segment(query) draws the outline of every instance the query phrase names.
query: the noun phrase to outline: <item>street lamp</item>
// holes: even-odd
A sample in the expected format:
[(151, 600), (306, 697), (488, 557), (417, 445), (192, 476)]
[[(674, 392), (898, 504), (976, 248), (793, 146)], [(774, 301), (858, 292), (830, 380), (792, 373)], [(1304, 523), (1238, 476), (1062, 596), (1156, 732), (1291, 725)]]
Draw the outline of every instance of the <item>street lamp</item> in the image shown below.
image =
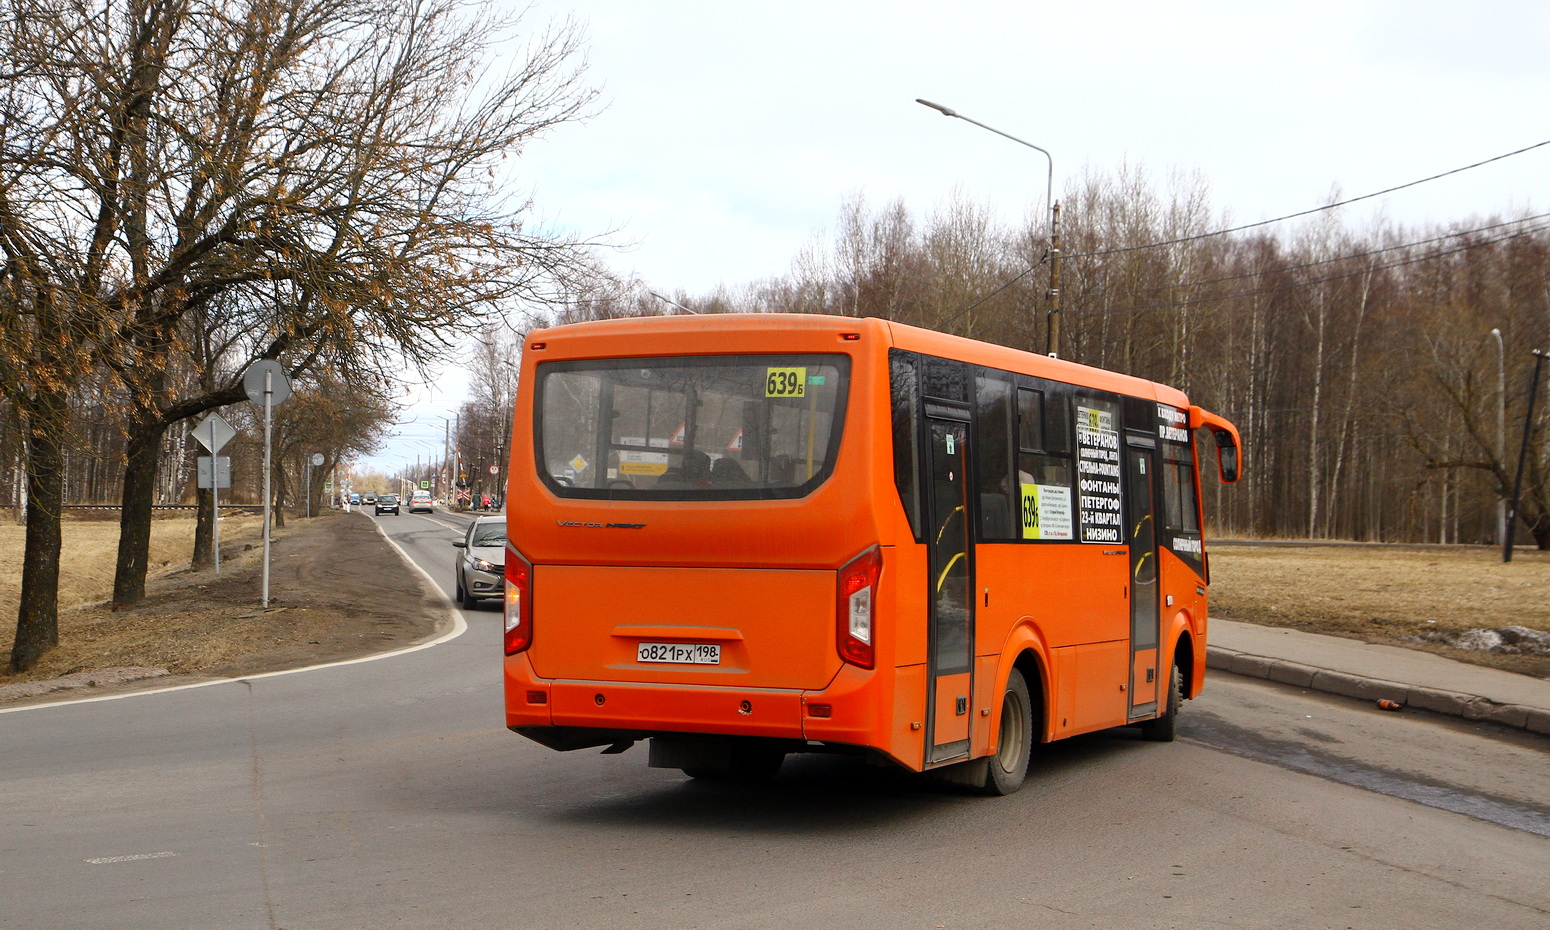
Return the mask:
[(1053, 158), (1046, 149), (965, 116), (950, 108), (921, 98), (916, 98), (916, 102), (939, 112), (945, 116), (960, 119), (1044, 154), (1048, 163), (1046, 201), (1050, 211), (1050, 247), (1051, 265), (1049, 297), (1048, 326), (1046, 352), (1051, 357), (1058, 357), (1059, 339), (1060, 288), (1059, 281), (1060, 256), (1059, 239), (1059, 205), (1052, 200)]
[[(1491, 333), (1498, 345), (1499, 360), (1498, 371), (1498, 429), (1497, 458), (1505, 466), (1505, 357), (1502, 333), (1499, 328), (1492, 328)], [(1507, 500), (1504, 487), (1503, 492), (1499, 497), (1498, 506), (1497, 534), (1496, 538), (1499, 543), (1506, 538), (1507, 510)]]
[(670, 299), (654, 291), (648, 290), (647, 293), (658, 300), (689, 314), (696, 315), (700, 315), (700, 312), (687, 307), (680, 303)]

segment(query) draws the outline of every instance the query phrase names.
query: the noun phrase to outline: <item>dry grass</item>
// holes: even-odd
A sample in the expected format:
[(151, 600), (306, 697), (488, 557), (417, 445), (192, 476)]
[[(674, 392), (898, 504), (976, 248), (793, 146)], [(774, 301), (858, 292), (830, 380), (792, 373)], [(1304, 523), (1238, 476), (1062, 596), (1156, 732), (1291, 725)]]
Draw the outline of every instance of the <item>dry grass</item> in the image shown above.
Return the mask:
[[(161, 572), (148, 580), (146, 600), (117, 612), (100, 603), (111, 593), (117, 522), (71, 522), (66, 526), (61, 604), (77, 604), (59, 613), (59, 645), (44, 655), (36, 667), (17, 675), (0, 674), (0, 687), (56, 680), (66, 675), (132, 667), (166, 670), (173, 675), (238, 676), (375, 653), (431, 636), (447, 610), (439, 593), (427, 591), (414, 574), (395, 570), (396, 556), (371, 522), (361, 516), (329, 513), (313, 520), (296, 520), (274, 534), (271, 564), (271, 610), (261, 609), (261, 516), (222, 519), (222, 572), (188, 570), (193, 528), (192, 518), (161, 520), (154, 526), (152, 562)], [(14, 635), (14, 620), (0, 625), (0, 650), (8, 657)], [(14, 618), (18, 571), (3, 579)], [(5, 534), (0, 543), (17, 545), (13, 566), (20, 566), (20, 538)]]
[[(60, 610), (105, 601), (112, 593), (119, 533), (116, 511), (106, 519), (65, 519), (62, 528)], [(153, 519), (149, 560), (151, 579), (188, 568), (192, 557), (195, 517), (181, 513)], [(8, 523), (0, 526), (0, 563), (13, 568), (0, 574), (0, 618), (8, 618), (13, 624), (18, 606), (26, 527)], [(254, 514), (236, 514), (221, 518), (221, 539), (223, 553), (261, 539), (262, 516)]]
[(1414, 640), (1428, 634), (1517, 625), (1550, 632), (1550, 552), (1517, 550), (1511, 563), (1502, 563), (1498, 548), (1453, 546), (1283, 545), (1217, 545), (1211, 547), (1211, 612), (1213, 616), (1427, 649), (1459, 659), (1544, 677), (1550, 676), (1550, 657), (1482, 654)]

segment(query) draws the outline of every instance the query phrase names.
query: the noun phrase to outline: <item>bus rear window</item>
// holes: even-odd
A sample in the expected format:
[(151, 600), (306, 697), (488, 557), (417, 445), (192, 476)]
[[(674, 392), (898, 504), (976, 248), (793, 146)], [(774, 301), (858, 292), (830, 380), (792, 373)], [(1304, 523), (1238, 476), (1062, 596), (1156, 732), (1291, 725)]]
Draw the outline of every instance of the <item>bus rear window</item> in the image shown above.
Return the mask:
[(537, 376), (538, 404), (535, 443), (540, 477), (561, 497), (671, 500), (789, 498), (805, 495), (829, 476), (839, 444), (848, 385), (849, 357), (823, 354), (616, 359), (542, 363)]

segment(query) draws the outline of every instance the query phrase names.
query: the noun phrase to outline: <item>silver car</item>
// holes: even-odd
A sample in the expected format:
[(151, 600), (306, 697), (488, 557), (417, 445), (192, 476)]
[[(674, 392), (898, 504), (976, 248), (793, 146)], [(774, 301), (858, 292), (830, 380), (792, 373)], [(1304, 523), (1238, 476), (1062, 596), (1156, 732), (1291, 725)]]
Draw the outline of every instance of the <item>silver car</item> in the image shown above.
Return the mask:
[(501, 600), (504, 594), (504, 560), (506, 540), (506, 520), (504, 516), (479, 516), (471, 523), (463, 539), (452, 542), (452, 546), (464, 550), (456, 565), (456, 598), (464, 609), (474, 609), (480, 600)]

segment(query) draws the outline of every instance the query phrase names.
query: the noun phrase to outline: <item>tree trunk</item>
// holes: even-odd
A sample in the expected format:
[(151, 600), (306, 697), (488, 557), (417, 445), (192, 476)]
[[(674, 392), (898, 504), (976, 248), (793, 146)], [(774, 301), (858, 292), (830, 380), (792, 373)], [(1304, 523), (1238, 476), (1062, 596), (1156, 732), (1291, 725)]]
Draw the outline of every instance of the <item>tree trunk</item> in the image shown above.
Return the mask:
[(62, 441), (67, 427), (68, 397), (64, 392), (39, 393), (25, 410), (28, 445), (27, 467), (28, 501), (24, 554), (16, 634), (8, 665), (11, 674), (30, 670), (58, 641), (58, 588), (62, 541), (61, 519), (63, 498), (64, 460)]
[(148, 422), (142, 421), (131, 426), (131, 437), (126, 447), (126, 460), (121, 508), (120, 535), (115, 572), (114, 590), (111, 603), (115, 609), (139, 603), (144, 597), (149, 554), (152, 505), (157, 478), (161, 442), (168, 424), (157, 419)]
[(210, 489), (200, 488), (196, 494), (196, 527), (191, 564), (195, 571), (212, 568), (214, 563), (213, 535), (214, 521), (212, 511), (213, 493)]
[(277, 453), (272, 464), (272, 496), (270, 502), (272, 528), (281, 529), (285, 527), (285, 513), (283, 504), (287, 495), (286, 475), (282, 463), (282, 459)]

